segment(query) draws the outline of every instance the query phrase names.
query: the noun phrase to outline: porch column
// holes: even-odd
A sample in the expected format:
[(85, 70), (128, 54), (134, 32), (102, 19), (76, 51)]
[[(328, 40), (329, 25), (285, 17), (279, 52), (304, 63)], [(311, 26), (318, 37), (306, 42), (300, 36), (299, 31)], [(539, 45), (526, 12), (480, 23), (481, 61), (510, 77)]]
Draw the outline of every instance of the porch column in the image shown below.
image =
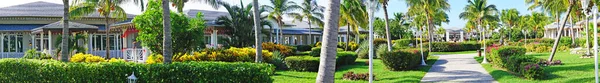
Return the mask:
[(216, 48), (217, 44), (217, 38), (218, 40), (217, 36), (218, 38), (217, 34), (218, 30), (214, 30), (214, 28), (211, 34), (211, 43), (210, 44), (214, 47), (212, 48)]
[[(52, 53), (53, 50), (52, 49), (52, 43), (53, 45), (52, 40), (52, 35), (51, 31), (48, 31), (48, 50), (49, 48), (48, 55), (49, 53), (52, 57), (53, 53), (52, 55), (53, 51)], [(68, 43), (68, 42), (67, 41), (67, 43)]]
[(36, 39), (35, 34), (30, 34), (31, 40), (31, 49), (32, 49), (36, 50), (37, 48), (36, 49), (36, 45), (35, 42), (36, 44)]
[(460, 39), (459, 39), (461, 42), (464, 41), (464, 32), (462, 30), (460, 33)]
[(44, 36), (44, 32), (43, 31), (39, 34), (41, 35), (40, 38), (41, 39), (40, 44), (41, 51), (44, 51), (45, 50), (44, 45), (44, 40), (43, 42)]
[(450, 41), (450, 37), (449, 39), (450, 34), (447, 30), (446, 32), (446, 36), (445, 34), (446, 38), (446, 41)]
[(0, 33), (0, 55), (4, 55), (4, 33)]

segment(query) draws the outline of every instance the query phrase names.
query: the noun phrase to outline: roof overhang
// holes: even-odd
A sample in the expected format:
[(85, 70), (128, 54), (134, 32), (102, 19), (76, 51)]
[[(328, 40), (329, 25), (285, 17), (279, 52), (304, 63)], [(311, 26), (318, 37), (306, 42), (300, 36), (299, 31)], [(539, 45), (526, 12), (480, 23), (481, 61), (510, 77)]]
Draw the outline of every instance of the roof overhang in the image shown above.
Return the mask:
[[(56, 22), (46, 25), (36, 28), (32, 29), (31, 32), (34, 33), (38, 33), (46, 31), (51, 31), (62, 32), (62, 30), (64, 27), (64, 25), (62, 21), (57, 21), (59, 22)], [(98, 29), (98, 27), (93, 25), (89, 25), (75, 22), (69, 22), (68, 28), (69, 26), (69, 31), (97, 31)]]

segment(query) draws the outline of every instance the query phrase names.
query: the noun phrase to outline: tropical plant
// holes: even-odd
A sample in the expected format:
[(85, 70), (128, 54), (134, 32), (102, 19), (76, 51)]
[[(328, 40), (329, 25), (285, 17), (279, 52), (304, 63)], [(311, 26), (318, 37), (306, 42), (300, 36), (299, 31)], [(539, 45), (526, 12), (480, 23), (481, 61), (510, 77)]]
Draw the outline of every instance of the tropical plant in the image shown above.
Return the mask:
[(283, 26), (284, 28), (283, 16), (286, 15), (299, 15), (298, 13), (292, 12), (294, 11), (303, 8), (300, 6), (296, 5), (296, 3), (292, 1), (284, 0), (269, 0), (271, 1), (271, 5), (265, 5), (261, 6), (269, 12), (268, 17), (270, 19), (275, 20), (275, 21), (277, 24), (279, 29), (278, 34), (280, 34), (278, 38), (277, 36), (277, 42), (275, 43), (281, 43), (282, 31)]
[(327, 42), (322, 45), (321, 55), (325, 56), (321, 56), (318, 74), (316, 78), (316, 83), (333, 83), (334, 81), (335, 69), (336, 62), (335, 64), (337, 45), (337, 35), (339, 26), (338, 22), (340, 18), (338, 15), (340, 14), (340, 0), (330, 0), (329, 4), (325, 12), (325, 20), (324, 35), (323, 42)]
[[(566, 17), (564, 20), (568, 19), (571, 14), (573, 7), (577, 5), (577, 2), (571, 2), (574, 0), (526, 0), (525, 2), (528, 4), (530, 4), (529, 10), (541, 9), (542, 11), (549, 12), (556, 19), (556, 23), (559, 23), (559, 24), (561, 27), (557, 30), (558, 32), (558, 34), (563, 34), (562, 33), (564, 28), (567, 21), (563, 21), (562, 25), (560, 25), (560, 16), (566, 11)], [(557, 46), (558, 48), (558, 42), (561, 38), (561, 36), (559, 35), (555, 40), (550, 56), (548, 59), (548, 61), (552, 61), (553, 58), (556, 52)]]
[[(519, 11), (517, 9), (513, 8), (511, 9), (505, 9), (501, 11), (501, 20), (504, 25), (505, 25), (505, 29), (511, 29), (515, 26), (516, 26), (517, 23), (516, 23), (519, 19)], [(504, 36), (506, 35), (501, 35), (501, 41), (503, 44)], [(499, 34), (503, 34), (502, 32)], [(511, 33), (506, 33), (509, 34)], [(503, 28), (502, 30), (504, 30)]]
[[(54, 47), (58, 49), (56, 49), (56, 54), (61, 53), (63, 50), (63, 48), (61, 44), (68, 44), (69, 47), (66, 48), (70, 48), (65, 51), (69, 54), (63, 55), (68, 57), (73, 54), (70, 53), (86, 53), (87, 49), (89, 49), (84, 46), (86, 43), (87, 45), (88, 39), (87, 41), (88, 37), (87, 32), (83, 33), (76, 33), (72, 34), (72, 36), (68, 38), (62, 38), (65, 37), (61, 35), (57, 37), (55, 41), (54, 42)], [(63, 41), (59, 39), (67, 39), (67, 42), (63, 43)], [(84, 42), (83, 45), (80, 45), (79, 41)], [(63, 54), (61, 54), (61, 58), (62, 58)]]
[[(172, 46), (173, 40), (172, 42), (171, 25), (171, 20), (170, 15), (171, 17), (171, 12), (167, 2), (169, 1), (165, 0), (162, 0), (161, 4), (162, 8), (162, 13), (163, 33), (162, 50), (162, 54), (163, 54), (165, 58), (164, 59), (164, 63), (166, 64), (170, 64), (172, 61), (173, 53)], [(175, 22), (178, 23), (182, 23), (180, 22)], [(159, 9), (159, 10), (161, 9), (157, 8), (155, 9)], [(185, 20), (185, 17), (184, 18)]]
[[(68, 41), (69, 35), (68, 36), (69, 28), (69, 8), (70, 10), (69, 5), (70, 7), (69, 2), (69, 0), (62, 0), (64, 5), (62, 6), (64, 7), (63, 10), (63, 19), (62, 23), (63, 23), (62, 33), (63, 35), (61, 41)], [(68, 60), (68, 56), (60, 56), (60, 60), (64, 62), (67, 62)], [(67, 43), (68, 42), (65, 42), (61, 44), (61, 47), (66, 49), (70, 49), (67, 47), (69, 47)], [(61, 52), (61, 55), (68, 55), (69, 53), (65, 51), (66, 52)]]
[[(259, 17), (260, 13), (258, 7), (259, 7), (258, 4), (259, 3), (258, 0), (253, 0), (253, 1), (252, 5), (254, 6), (253, 9), (254, 10), (253, 13), (254, 14), (253, 19), (254, 28), (255, 34), (254, 33), (255, 39), (255, 44), (253, 45), (257, 46), (255, 48), (256, 55), (255, 53), (255, 62), (259, 63), (263, 61), (262, 53), (256, 51), (262, 51), (262, 43), (261, 32), (262, 28), (259, 26), (260, 24), (261, 19)], [(282, 63), (282, 61), (284, 57), (279, 55), (279, 52), (276, 52), (275, 57), (277, 59), (273, 61), (276, 63)]]
[(391, 51), (392, 49), (391, 40), (390, 33), (389, 22), (388, 13), (387, 9), (389, 0), (379, 0), (378, 2), (380, 3), (383, 8), (384, 12), (385, 27), (386, 35), (387, 43), (387, 47), (388, 51)]
[[(414, 15), (423, 14), (425, 15), (423, 19), (426, 19), (428, 30), (428, 35), (430, 40), (433, 40), (433, 35), (430, 34), (433, 33), (433, 29), (435, 26), (436, 25), (441, 25), (442, 22), (446, 22), (447, 23), (449, 21), (446, 13), (444, 12), (447, 11), (448, 11), (450, 7), (450, 5), (447, 0), (406, 0), (406, 3), (409, 7), (409, 14)], [(431, 46), (429, 46), (429, 50), (431, 50)]]
[(312, 42), (312, 23), (316, 23), (319, 27), (323, 27), (323, 21), (320, 19), (323, 19), (323, 12), (325, 8), (323, 6), (319, 6), (314, 0), (304, 0), (304, 1), (300, 6), (302, 7), (298, 9), (302, 12), (300, 14), (298, 13), (290, 13), (289, 15), (295, 18), (294, 23), (296, 20), (301, 22), (305, 20), (308, 21), (309, 31), (308, 35), (309, 35), (308, 41), (311, 42)]
[[(186, 5), (184, 4), (190, 1), (196, 1), (203, 2), (216, 9), (217, 9), (221, 6), (219, 5), (225, 3), (220, 0), (168, 0), (171, 2), (171, 6), (176, 8), (178, 13), (183, 13), (183, 7)], [(144, 0), (139, 0), (142, 1)], [(142, 3), (143, 5), (143, 2)]]
[[(230, 13), (228, 14), (232, 17), (226, 16), (222, 16), (217, 19), (219, 22), (223, 22), (225, 26), (226, 29), (229, 30), (226, 34), (231, 35), (230, 40), (226, 41), (225, 42), (230, 45), (236, 47), (248, 47), (254, 45), (254, 43), (252, 42), (246, 42), (248, 41), (252, 41), (256, 40), (252, 37), (254, 36), (252, 31), (254, 26), (253, 19), (254, 14), (252, 14), (252, 8), (253, 8), (252, 4), (236, 6), (233, 6), (229, 4), (223, 2), (222, 6)], [(269, 21), (263, 20), (259, 22), (261, 26), (271, 26)], [(259, 9), (259, 12), (263, 12), (266, 10)], [(260, 17), (261, 19), (267, 17)]]
[[(120, 5), (128, 2), (128, 0), (74, 0), (73, 3), (74, 3), (70, 10), (71, 17), (80, 18), (86, 16), (95, 12), (97, 12), (102, 16), (104, 17), (105, 21), (105, 26), (110, 26), (110, 21), (117, 21), (124, 20), (128, 17), (124, 10)], [(106, 42), (106, 58), (108, 59), (110, 56), (110, 40), (109, 36), (110, 30), (109, 28), (105, 28)]]
[[(368, 23), (367, 20), (368, 19), (367, 17), (366, 6), (363, 4), (358, 0), (344, 0), (342, 4), (340, 6), (340, 21), (338, 21), (340, 26), (347, 26), (346, 35), (346, 40), (349, 40), (349, 35), (351, 30), (352, 30), (356, 37), (356, 42), (360, 42), (359, 39), (359, 34), (360, 36), (359, 27), (366, 28)], [(348, 48), (346, 47), (345, 47), (346, 49)]]
[[(478, 25), (478, 29), (482, 29), (481, 34), (482, 34), (480, 39), (484, 40), (485, 39), (485, 35), (484, 32), (488, 31), (484, 28), (481, 27), (485, 27), (486, 24), (483, 23), (490, 23), (498, 19), (495, 15), (497, 12), (496, 6), (492, 4), (491, 5), (487, 5), (487, 0), (469, 0), (467, 6), (465, 6), (464, 11), (465, 12), (460, 13), (459, 18), (463, 19), (464, 20), (473, 21)], [(485, 46), (485, 43), (484, 45), (481, 46)]]

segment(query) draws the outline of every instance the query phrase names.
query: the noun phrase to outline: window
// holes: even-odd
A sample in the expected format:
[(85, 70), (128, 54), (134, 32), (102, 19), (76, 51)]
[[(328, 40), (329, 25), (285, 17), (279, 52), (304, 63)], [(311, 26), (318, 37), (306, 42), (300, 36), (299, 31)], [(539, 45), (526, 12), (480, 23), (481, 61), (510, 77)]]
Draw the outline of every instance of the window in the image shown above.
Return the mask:
[(23, 35), (5, 35), (3, 41), (2, 41), (4, 45), (3, 45), (4, 47), (3, 52), (23, 52)]
[[(99, 34), (97, 35), (93, 35), (89, 37), (92, 37), (92, 47), (93, 49), (91, 50), (106, 50), (106, 35)], [(121, 37), (115, 34), (110, 34), (108, 38), (110, 38), (108, 42), (110, 43), (110, 50), (120, 50), (120, 45), (117, 45), (121, 43), (116, 43), (120, 41), (121, 40), (117, 39)]]

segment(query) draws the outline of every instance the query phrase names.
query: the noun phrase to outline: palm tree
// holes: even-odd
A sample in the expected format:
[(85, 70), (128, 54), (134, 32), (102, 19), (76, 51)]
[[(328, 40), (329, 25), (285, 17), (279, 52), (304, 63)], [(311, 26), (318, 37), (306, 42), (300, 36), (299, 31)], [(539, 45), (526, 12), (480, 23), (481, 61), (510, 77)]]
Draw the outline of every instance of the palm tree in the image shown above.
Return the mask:
[[(63, 26), (64, 26), (62, 30), (62, 42), (63, 42), (61, 46), (61, 48), (65, 50), (69, 50), (69, 46), (67, 40), (68, 42), (69, 36), (69, 26), (68, 28), (69, 22), (68, 24), (69, 20), (69, 0), (63, 0), (63, 7), (64, 5), (63, 13), (64, 11), (63, 18)], [(68, 57), (69, 53), (69, 51), (61, 51), (61, 53), (60, 60), (64, 62), (68, 62), (69, 61)]]
[(327, 9), (325, 16), (325, 20), (324, 35), (322, 47), (320, 55), (326, 55), (324, 56), (320, 56), (320, 62), (318, 73), (316, 80), (316, 83), (332, 83), (334, 82), (335, 68), (335, 63), (337, 41), (339, 22), (339, 18), (340, 10), (340, 0), (330, 0), (330, 5), (328, 5)]
[(260, 28), (259, 23), (261, 19), (259, 17), (258, 3), (259, 3), (258, 0), (253, 0), (253, 12), (254, 16), (253, 17), (254, 21), (252, 22), (254, 22), (255, 40), (256, 51), (254, 52), (256, 53), (255, 56), (255, 62), (259, 63), (262, 62), (262, 40), (260, 36), (262, 28)]
[[(514, 25), (515, 27), (516, 25), (516, 23), (519, 19), (519, 13), (517, 9), (513, 8), (509, 9), (506, 9), (502, 10), (501, 15), (501, 19), (502, 23), (507, 27), (505, 28), (509, 28), (512, 29)], [(504, 35), (501, 35), (501, 44), (503, 44)], [(507, 33), (510, 34), (510, 33), (511, 32)]]
[(269, 19), (271, 19), (275, 20), (278, 25), (279, 29), (279, 37), (277, 37), (277, 42), (275, 43), (281, 43), (281, 41), (280, 39), (283, 34), (282, 33), (282, 28), (284, 27), (283, 16), (283, 15), (287, 15), (298, 14), (292, 11), (303, 8), (295, 4), (295, 2), (286, 0), (271, 0), (271, 4), (272, 6), (267, 5), (263, 5), (263, 6), (266, 10), (270, 12), (268, 16)]
[(304, 0), (304, 2), (299, 6), (301, 6), (300, 11), (301, 9), (301, 14), (295, 13), (290, 13), (290, 16), (294, 17), (294, 19), (302, 22), (305, 18), (308, 22), (309, 28), (309, 36), (308, 41), (311, 42), (312, 36), (312, 24), (313, 22), (317, 24), (319, 27), (323, 27), (323, 21), (321, 20), (323, 17), (324, 6), (319, 6), (315, 1), (311, 0)]
[(387, 47), (388, 51), (391, 51), (392, 50), (391, 45), (391, 40), (388, 21), (388, 19), (389, 21), (387, 8), (389, 0), (379, 0), (379, 1), (383, 8), (384, 12), (385, 29), (386, 31)]
[[(526, 0), (526, 3), (530, 4), (529, 10), (533, 10), (539, 8), (547, 12), (552, 12), (551, 14), (555, 17), (557, 23), (560, 23), (560, 17), (563, 12), (564, 14), (566, 9), (566, 17), (564, 20), (568, 19), (571, 13), (570, 13), (575, 4), (572, 3), (577, 3), (570, 0)], [(554, 56), (556, 52), (556, 49), (558, 45), (561, 35), (557, 35), (557, 37), (555, 40), (550, 57), (549, 56), (548, 61), (552, 61)], [(564, 21), (560, 28), (559, 30), (558, 28), (558, 34), (563, 34), (563, 29), (565, 25), (566, 21)]]
[[(352, 29), (354, 34), (355, 32), (356, 38), (355, 36), (356, 40), (355, 42), (359, 43), (360, 42), (359, 39), (358, 41), (360, 32), (359, 31), (359, 27), (366, 28), (368, 23), (366, 19), (367, 19), (366, 16), (367, 18), (366, 6), (361, 3), (361, 1), (355, 0), (344, 0), (340, 7), (340, 18), (339, 25), (342, 26), (346, 26), (348, 27), (346, 31), (346, 40), (349, 40), (350, 29), (351, 31)], [(347, 47), (349, 43), (346, 43), (346, 45), (345, 49), (349, 49)]]
[[(425, 17), (428, 25), (429, 33), (430, 40), (433, 40), (433, 35), (430, 34), (434, 32), (432, 30), (435, 26), (433, 25), (438, 22), (436, 22), (434, 23), (434, 20), (446, 20), (447, 22), (447, 19), (442, 18), (438, 17), (440, 16), (444, 16), (445, 15), (447, 17), (446, 13), (443, 11), (448, 11), (450, 7), (450, 5), (447, 0), (406, 0), (406, 2), (409, 7), (409, 12), (411, 12), (414, 14), (415, 14), (419, 13), (427, 15)], [(431, 50), (431, 45), (429, 45), (429, 50)]]
[[(486, 37), (484, 32), (486, 31), (485, 28), (481, 28), (485, 26), (486, 25), (481, 25), (485, 22), (483, 21), (487, 21), (498, 20), (496, 19), (498, 18), (493, 15), (498, 12), (495, 5), (487, 5), (487, 1), (485, 0), (469, 0), (468, 3), (468, 4), (464, 9), (465, 11), (459, 14), (459, 18), (460, 18), (464, 20), (474, 21), (478, 26), (478, 27), (482, 29), (481, 34), (481, 39), (484, 41), (485, 37)], [(485, 47), (485, 42), (484, 42), (480, 42), (484, 44), (482, 47), (486, 48)], [(487, 49), (484, 49), (484, 50), (485, 51)], [(486, 63), (486, 61), (483, 62)], [(485, 52), (484, 55), (485, 57)]]
[(146, 6), (144, 2), (144, 0), (134, 0), (134, 4), (137, 5), (139, 5), (142, 12), (145, 10), (145, 6)]
[(171, 22), (170, 13), (171, 13), (167, 2), (169, 1), (167, 0), (162, 0), (162, 4), (163, 14), (163, 49), (164, 63), (166, 64), (170, 64), (172, 61), (172, 57), (173, 55), (172, 50), (172, 46), (171, 27)]
[[(183, 11), (183, 7), (186, 5), (184, 4), (188, 2), (191, 0), (168, 0), (172, 3), (171, 5), (176, 8), (178, 13), (182, 13)], [(222, 0), (193, 0), (191, 1), (196, 1), (203, 2), (208, 4), (212, 7), (216, 9), (218, 9), (223, 2), (220, 1)]]
[(72, 16), (77, 18), (82, 17), (86, 15), (93, 14), (91, 13), (96, 12), (100, 13), (100, 15), (104, 17), (106, 24), (105, 24), (106, 46), (106, 58), (110, 58), (110, 40), (109, 35), (110, 31), (109, 28), (110, 24), (109, 22), (113, 17), (113, 21), (119, 20), (123, 20), (127, 18), (127, 15), (121, 6), (118, 5), (123, 4), (127, 2), (126, 0), (75, 0), (74, 3), (76, 3), (72, 6), (69, 11)]

